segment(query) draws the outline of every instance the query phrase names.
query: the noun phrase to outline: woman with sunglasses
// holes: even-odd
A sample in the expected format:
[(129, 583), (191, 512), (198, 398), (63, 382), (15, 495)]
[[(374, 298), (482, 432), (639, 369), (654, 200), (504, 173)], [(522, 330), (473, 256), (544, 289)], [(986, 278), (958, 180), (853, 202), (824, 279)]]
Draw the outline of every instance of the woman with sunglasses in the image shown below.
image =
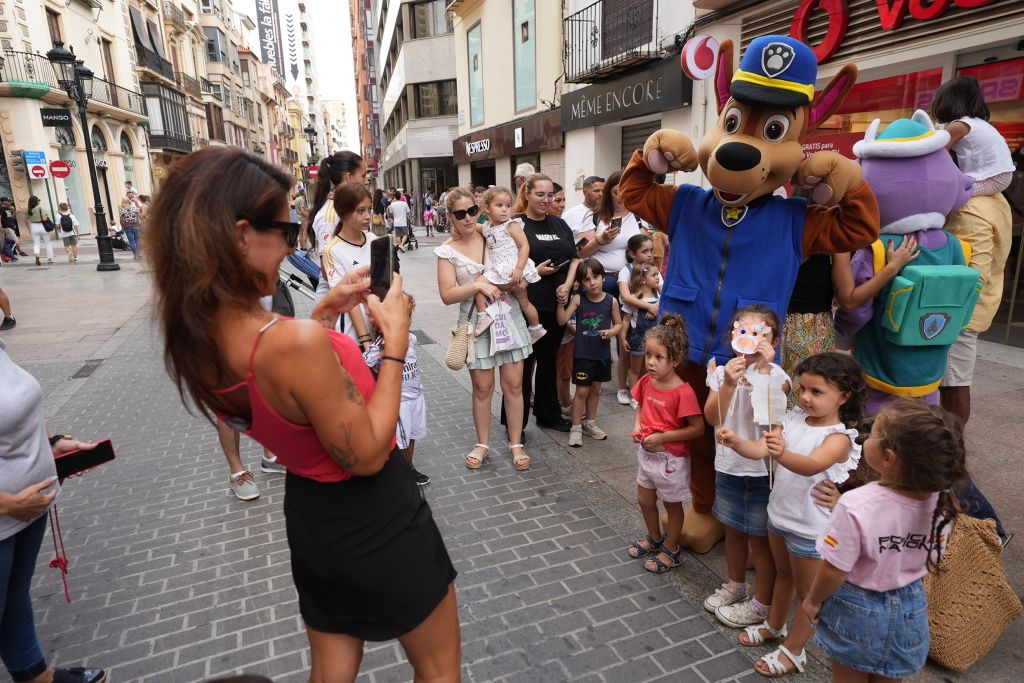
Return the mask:
[[(474, 340), (474, 360), (468, 364), (473, 388), (472, 410), (477, 442), (465, 459), (466, 468), (475, 469), (482, 465), (489, 451), (490, 408), (494, 387), (494, 368), (497, 367), (505, 404), (508, 410), (508, 433), (513, 467), (521, 470), (529, 467), (530, 460), (522, 445), (522, 431), (524, 419), (524, 406), (522, 394), (523, 362), (530, 352), (530, 337), (525, 320), (515, 298), (507, 296), (505, 300), (510, 307), (512, 320), (524, 345), (520, 348), (491, 354), (491, 334), (483, 334)], [(472, 300), (478, 294), (493, 300), (501, 296), (501, 291), (482, 276), (486, 254), (485, 238), (477, 229), (476, 220), (480, 210), (472, 194), (464, 188), (455, 188), (446, 193), (446, 207), (451, 233), (450, 239), (436, 249), (438, 286), (442, 301), (447, 305), (460, 304), (459, 322), (469, 321), (474, 329), (477, 323), (477, 312)]]
[[(149, 251), (157, 293), (157, 313), (163, 327), (166, 365), (179, 388), (206, 416), (214, 415), (269, 448), (286, 468), (284, 511), (293, 578), (311, 649), (311, 681), (353, 681), (358, 673), (365, 642), (398, 638), (419, 680), (459, 681), (460, 637), (453, 580), (456, 575), (428, 506), (394, 443), (412, 305), (397, 274), (384, 300), (368, 294), (367, 267), (352, 271), (317, 304), (309, 321), (283, 319), (261, 309), (258, 297), (274, 292), (280, 261), (295, 250), (299, 227), (288, 221), (287, 194), (291, 181), (280, 168), (236, 147), (209, 147), (178, 161), (163, 182), (151, 215)], [(348, 336), (332, 331), (340, 315), (364, 303), (387, 344), (377, 379), (371, 375), (356, 344)]]
[[(533, 353), (524, 363), (523, 400), (529, 406), (532, 392), (534, 417), (538, 426), (569, 432), (572, 424), (562, 416), (557, 389), (557, 354), (566, 328), (557, 321), (556, 308), (568, 301), (569, 292), (574, 282), (578, 259), (572, 231), (562, 219), (547, 213), (555, 193), (552, 180), (544, 174), (531, 174), (520, 187), (519, 202), (524, 208), (523, 214), (517, 217), (523, 224), (530, 250), (530, 258), (535, 262), (541, 280), (528, 286), (529, 299), (539, 312), (540, 323), (548, 333), (533, 346)], [(506, 423), (508, 404), (503, 401), (502, 424)], [(535, 384), (531, 383), (536, 368)]]

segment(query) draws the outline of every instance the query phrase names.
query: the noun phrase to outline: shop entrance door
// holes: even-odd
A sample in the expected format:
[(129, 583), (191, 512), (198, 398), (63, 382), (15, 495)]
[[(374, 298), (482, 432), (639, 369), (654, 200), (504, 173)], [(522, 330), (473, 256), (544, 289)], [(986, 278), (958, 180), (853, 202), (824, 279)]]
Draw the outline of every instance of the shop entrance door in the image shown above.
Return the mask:
[(474, 187), (481, 186), (485, 188), (496, 184), (496, 167), (493, 159), (485, 162), (475, 163), (471, 165), (471, 183)]

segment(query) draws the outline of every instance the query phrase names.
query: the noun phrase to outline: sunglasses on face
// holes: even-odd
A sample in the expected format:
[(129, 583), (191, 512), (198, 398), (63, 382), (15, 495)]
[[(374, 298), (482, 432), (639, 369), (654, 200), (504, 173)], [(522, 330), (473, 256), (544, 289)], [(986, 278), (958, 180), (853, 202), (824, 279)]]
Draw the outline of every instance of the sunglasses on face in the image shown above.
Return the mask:
[(467, 209), (449, 211), (457, 220), (463, 220), (468, 216), (473, 217), (477, 215), (480, 210), (479, 206), (474, 205)]
[(298, 244), (298, 239), (301, 228), (301, 224), (296, 222), (270, 220), (268, 221), (261, 221), (257, 223), (252, 223), (253, 227), (259, 230), (278, 230), (284, 233), (285, 242), (289, 248), (296, 248)]

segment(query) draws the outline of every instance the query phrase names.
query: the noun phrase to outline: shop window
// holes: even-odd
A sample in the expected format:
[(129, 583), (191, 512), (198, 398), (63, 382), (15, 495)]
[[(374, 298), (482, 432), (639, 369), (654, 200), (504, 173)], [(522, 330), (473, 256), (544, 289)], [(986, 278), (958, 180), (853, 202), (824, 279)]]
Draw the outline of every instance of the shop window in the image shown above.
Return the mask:
[(90, 137), (91, 146), (94, 152), (103, 152), (107, 151), (107, 147), (106, 140), (97, 126), (93, 126)]
[(411, 4), (412, 28), (412, 38), (422, 38), (450, 33), (453, 31), (452, 14), (446, 10), (447, 0), (429, 0), (425, 2), (416, 2)]
[(76, 146), (75, 137), (73, 131), (70, 127), (55, 127), (55, 135), (58, 145), (65, 146)]
[(457, 115), (458, 107), (456, 92), (456, 84), (454, 80), (415, 85), (417, 117), (425, 117), (448, 116)]

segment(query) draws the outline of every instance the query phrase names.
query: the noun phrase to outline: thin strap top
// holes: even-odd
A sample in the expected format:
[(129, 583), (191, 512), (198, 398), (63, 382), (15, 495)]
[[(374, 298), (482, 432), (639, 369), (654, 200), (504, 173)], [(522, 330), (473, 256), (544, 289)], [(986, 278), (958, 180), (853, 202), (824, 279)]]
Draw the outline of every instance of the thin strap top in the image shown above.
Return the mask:
[[(282, 320), (290, 322), (290, 318), (276, 317), (258, 330), (249, 358), (245, 380), (215, 393), (228, 393), (245, 387), (250, 400), (251, 418), (247, 423), (243, 418), (221, 415), (221, 419), (228, 425), (252, 438), (271, 451), (291, 474), (322, 482), (340, 482), (348, 479), (353, 475), (339, 466), (328, 454), (312, 426), (295, 424), (282, 417), (267, 401), (260, 390), (253, 373), (253, 361), (263, 333)], [(358, 348), (349, 336), (328, 329), (328, 335), (340, 363), (352, 378), (364, 401), (369, 402), (375, 387), (374, 379), (366, 365)]]

